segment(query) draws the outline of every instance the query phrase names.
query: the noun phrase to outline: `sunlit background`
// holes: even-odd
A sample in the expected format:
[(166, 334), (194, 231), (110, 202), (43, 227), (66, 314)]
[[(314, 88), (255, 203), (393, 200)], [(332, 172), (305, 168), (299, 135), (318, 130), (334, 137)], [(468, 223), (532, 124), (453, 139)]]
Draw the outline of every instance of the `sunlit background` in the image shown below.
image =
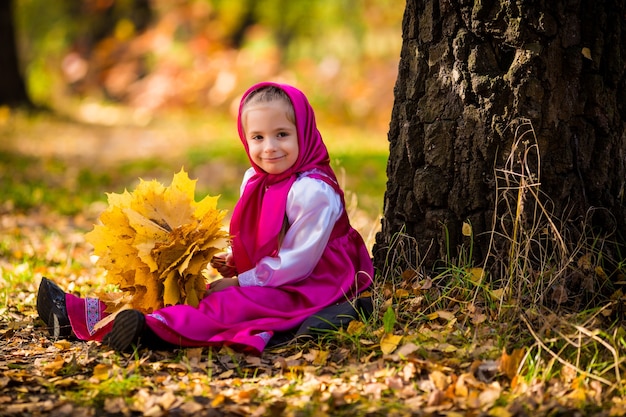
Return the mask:
[(75, 194), (94, 184), (84, 183), (85, 170), (104, 191), (118, 192), (121, 186), (132, 186), (128, 178), (154, 176), (165, 181), (183, 164), (198, 181), (202, 192), (222, 195), (224, 207), (231, 207), (238, 191), (238, 184), (247, 162), (236, 135), (234, 112), (242, 93), (253, 83), (268, 80), (290, 83), (305, 91), (316, 111), (318, 124), (329, 149), (334, 167), (343, 181), (353, 207), (358, 207), (370, 229), (380, 214), (386, 179), (387, 137), (401, 43), (401, 24), (405, 3), (389, 0), (62, 0), (20, 0), (15, 2), (19, 52), (31, 101), (54, 110), (55, 117), (14, 117), (11, 122), (0, 123), (5, 147), (48, 164), (60, 164), (55, 173)]
[(88, 100), (120, 104), (133, 107), (133, 122), (148, 123), (158, 110), (199, 108), (215, 110), (227, 110), (245, 87), (260, 80), (277, 79), (296, 84), (305, 89), (319, 111), (336, 123), (359, 123), (379, 129), (387, 127), (399, 54), (401, 20), (404, 4), (390, 0), (309, 0), (299, 1), (277, 0), (188, 0), (133, 0), (62, 0), (51, 3), (45, 0), (21, 0), (16, 2), (19, 31), (19, 49), (24, 62), (30, 94), (35, 101), (69, 109), (82, 99), (78, 114), (88, 120), (112, 124), (122, 121), (113, 111), (96, 112)]

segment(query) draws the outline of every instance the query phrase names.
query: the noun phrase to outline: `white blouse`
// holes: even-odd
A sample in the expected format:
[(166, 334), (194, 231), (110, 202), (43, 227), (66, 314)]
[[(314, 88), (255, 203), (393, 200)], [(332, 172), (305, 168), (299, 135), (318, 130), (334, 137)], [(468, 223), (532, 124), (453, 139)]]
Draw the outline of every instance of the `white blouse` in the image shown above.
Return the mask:
[[(303, 279), (310, 274), (318, 262), (327, 244), (334, 226), (341, 214), (343, 209), (340, 197), (332, 187), (323, 181), (313, 178), (306, 175), (317, 171), (308, 171), (300, 175), (293, 184), (288, 194), (286, 209), (289, 226), (276, 257), (264, 257), (258, 261), (255, 267), (238, 275), (239, 286), (262, 286), (275, 287), (289, 283), (293, 283)], [(255, 172), (251, 167), (245, 174), (241, 189), (243, 191), (247, 182)]]

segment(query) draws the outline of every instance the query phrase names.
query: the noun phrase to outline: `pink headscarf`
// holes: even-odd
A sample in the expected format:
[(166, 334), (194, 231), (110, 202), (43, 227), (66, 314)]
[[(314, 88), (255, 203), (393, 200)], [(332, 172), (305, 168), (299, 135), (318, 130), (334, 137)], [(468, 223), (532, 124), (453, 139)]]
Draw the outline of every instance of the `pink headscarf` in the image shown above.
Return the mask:
[[(248, 182), (240, 199), (234, 209), (231, 221), (230, 230), (233, 240), (232, 246), (235, 263), (238, 271), (243, 272), (253, 268), (263, 256), (275, 256), (278, 250), (280, 232), (284, 221), (288, 193), (298, 174), (315, 168), (331, 179), (322, 178), (334, 187), (343, 199), (343, 194), (338, 186), (336, 177), (331, 167), (328, 152), (316, 125), (314, 112), (305, 95), (299, 90), (291, 86), (269, 82), (262, 82), (251, 87), (244, 93), (239, 107), (238, 124), (239, 135), (255, 172)], [(294, 109), (299, 148), (299, 155), (294, 165), (283, 173), (277, 174), (268, 174), (252, 161), (242, 125), (242, 111), (246, 98), (254, 91), (265, 86), (274, 86), (283, 90), (289, 97)]]

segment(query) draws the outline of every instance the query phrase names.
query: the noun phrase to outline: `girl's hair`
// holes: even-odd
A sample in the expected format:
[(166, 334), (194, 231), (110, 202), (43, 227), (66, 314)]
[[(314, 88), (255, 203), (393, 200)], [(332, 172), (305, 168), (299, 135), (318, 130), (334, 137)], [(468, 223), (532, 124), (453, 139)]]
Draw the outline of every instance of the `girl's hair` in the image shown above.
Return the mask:
[(254, 91), (247, 96), (242, 107), (242, 115), (252, 105), (262, 103), (267, 103), (278, 100), (281, 100), (288, 105), (288, 109), (286, 117), (291, 122), (295, 124), (295, 113), (290, 99), (286, 92), (278, 87), (269, 85), (260, 88)]

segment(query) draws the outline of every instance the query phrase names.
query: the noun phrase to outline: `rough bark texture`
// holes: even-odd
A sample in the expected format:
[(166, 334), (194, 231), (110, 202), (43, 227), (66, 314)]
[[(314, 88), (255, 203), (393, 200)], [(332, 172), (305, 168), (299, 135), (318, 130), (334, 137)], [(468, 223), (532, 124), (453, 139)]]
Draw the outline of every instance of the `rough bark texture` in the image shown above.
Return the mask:
[[(383, 270), (390, 246), (400, 231), (413, 238), (417, 246), (409, 256), (410, 260), (428, 267), (470, 243), (461, 232), (463, 222), (469, 221), (473, 228), (473, 254), (475, 263), (483, 262), (489, 246), (490, 231), (498, 229), (499, 211), (511, 208), (496, 202), (497, 168), (504, 168), (515, 138), (515, 120), (523, 117), (532, 123), (539, 152), (542, 200), (565, 228), (574, 230), (592, 226), (605, 231), (618, 231), (622, 243), (626, 234), (626, 209), (624, 203), (624, 186), (626, 179), (626, 8), (624, 0), (518, 0), (448, 1), (408, 0), (403, 21), (403, 44), (395, 93), (395, 101), (389, 133), (390, 151), (382, 228), (374, 248), (375, 265)], [(605, 207), (589, 220), (589, 208)], [(531, 163), (531, 168), (538, 171), (539, 163)]]
[(14, 20), (13, 9), (13, 0), (0, 0), (0, 105), (18, 106), (21, 105), (30, 106), (31, 102), (27, 94), (24, 81), (20, 72), (15, 40)]

